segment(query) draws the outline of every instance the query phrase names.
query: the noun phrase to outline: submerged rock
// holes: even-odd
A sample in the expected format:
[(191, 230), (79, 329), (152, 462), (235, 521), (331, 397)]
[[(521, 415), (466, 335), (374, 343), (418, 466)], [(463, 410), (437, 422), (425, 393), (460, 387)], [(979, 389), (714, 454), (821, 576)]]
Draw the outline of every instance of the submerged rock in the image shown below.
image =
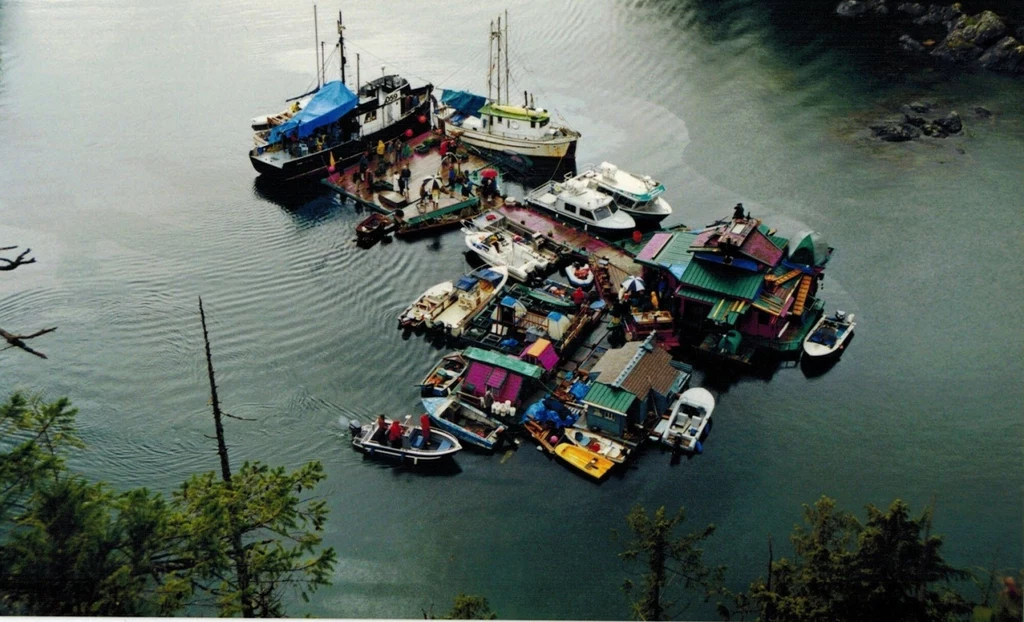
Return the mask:
[(874, 133), (874, 136), (884, 141), (891, 142), (903, 142), (913, 140), (921, 135), (921, 130), (914, 126), (908, 123), (902, 123), (895, 121), (888, 121), (882, 124), (869, 126)]
[(984, 50), (965, 38), (960, 30), (954, 30), (931, 52), (931, 56), (944, 61), (952, 63), (961, 63), (971, 61), (977, 59), (983, 54)]
[(989, 118), (992, 116), (992, 112), (988, 109), (982, 106), (977, 106), (972, 110), (976, 116), (980, 118)]
[(849, 18), (862, 16), (870, 12), (875, 15), (886, 15), (889, 11), (884, 0), (844, 0), (836, 7), (836, 12), (839, 16)]
[(934, 120), (933, 124), (940, 128), (947, 134), (956, 134), (961, 132), (963, 128), (962, 122), (959, 114), (955, 111), (951, 111), (948, 115)]

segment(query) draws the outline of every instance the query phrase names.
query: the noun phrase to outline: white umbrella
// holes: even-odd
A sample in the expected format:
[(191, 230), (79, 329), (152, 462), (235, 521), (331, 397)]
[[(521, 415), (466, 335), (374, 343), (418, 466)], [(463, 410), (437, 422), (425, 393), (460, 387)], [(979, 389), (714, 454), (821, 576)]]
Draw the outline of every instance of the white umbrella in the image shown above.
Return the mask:
[(640, 277), (632, 276), (624, 280), (620, 290), (620, 294), (627, 292), (633, 294), (644, 290), (645, 286), (643, 281)]

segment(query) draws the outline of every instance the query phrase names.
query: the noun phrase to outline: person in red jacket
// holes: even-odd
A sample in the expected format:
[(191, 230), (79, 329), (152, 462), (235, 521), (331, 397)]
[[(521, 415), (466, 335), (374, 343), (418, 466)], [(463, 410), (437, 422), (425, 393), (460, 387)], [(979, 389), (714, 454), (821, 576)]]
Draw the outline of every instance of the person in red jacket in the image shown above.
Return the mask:
[(397, 448), (402, 448), (402, 436), (404, 431), (400, 422), (397, 419), (392, 421), (391, 425), (388, 432), (388, 438), (392, 447)]
[(420, 416), (420, 424), (423, 440), (423, 447), (426, 448), (429, 442), (431, 430), (431, 427), (429, 415), (425, 413)]

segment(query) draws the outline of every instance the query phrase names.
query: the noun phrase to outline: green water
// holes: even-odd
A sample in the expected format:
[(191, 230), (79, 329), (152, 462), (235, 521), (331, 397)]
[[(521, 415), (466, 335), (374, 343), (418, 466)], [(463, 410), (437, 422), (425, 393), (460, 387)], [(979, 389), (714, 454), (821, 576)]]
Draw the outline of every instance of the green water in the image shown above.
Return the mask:
[[(59, 331), (38, 340), (47, 362), (12, 350), (0, 353), (0, 394), (21, 388), (74, 399), (88, 450), (73, 458), (75, 468), (116, 485), (169, 489), (195, 471), (216, 469), (196, 298), (204, 296), (224, 409), (257, 421), (228, 424), (234, 458), (292, 465), (322, 459), (329, 477), (320, 490), (333, 511), (325, 541), (339, 552), (334, 585), (289, 612), (335, 617), (418, 617), (432, 603), (444, 611), (457, 591), (485, 594), (503, 618), (621, 618), (629, 614), (618, 587), (625, 575), (610, 536), (633, 504), (687, 506), (691, 526), (716, 523), (707, 559), (729, 566), (731, 587), (740, 589), (763, 570), (769, 533), (780, 543), (799, 519), (800, 505), (828, 493), (849, 510), (902, 497), (918, 510), (934, 498), (948, 557), (955, 565), (1021, 565), (1022, 280), (1019, 268), (1024, 124), (1021, 83), (989, 75), (910, 73), (838, 31), (822, 35), (798, 2), (767, 10), (751, 2), (520, 3), (510, 8), (513, 83), (580, 130), (579, 164), (608, 161), (662, 180), (675, 213), (668, 224), (703, 225), (728, 214), (738, 200), (785, 235), (814, 228), (837, 248), (821, 291), (829, 306), (858, 314), (857, 340), (838, 365), (822, 377), (808, 378), (796, 367), (738, 381), (697, 375), (718, 397), (715, 428), (702, 457), (673, 466), (659, 450), (645, 452), (631, 470), (596, 487), (525, 446), (511, 457), (459, 455), (457, 473), (425, 477), (362, 460), (337, 421), (415, 409), (417, 382), (442, 352), (393, 328), (398, 314), (421, 290), (467, 270), (459, 233), (360, 250), (352, 227), (365, 216), (327, 194), (268, 194), (256, 188), (247, 157), (250, 118), (273, 110), (312, 83), (312, 9), (309, 4), (22, 0), (0, 4), (0, 245), (30, 246), (39, 262), (0, 276), (0, 326), (17, 333), (58, 324)], [(350, 61), (359, 53), (364, 81), (386, 66), (413, 81), (480, 91), (485, 88), (487, 23), (499, 9), (461, 0), (438, 7), (402, 0), (344, 5)], [(899, 145), (874, 142), (865, 127), (922, 98), (962, 112), (964, 136)], [(320, 5), (321, 38), (330, 38), (334, 6)], [(980, 104), (995, 112), (985, 121), (969, 112)]]

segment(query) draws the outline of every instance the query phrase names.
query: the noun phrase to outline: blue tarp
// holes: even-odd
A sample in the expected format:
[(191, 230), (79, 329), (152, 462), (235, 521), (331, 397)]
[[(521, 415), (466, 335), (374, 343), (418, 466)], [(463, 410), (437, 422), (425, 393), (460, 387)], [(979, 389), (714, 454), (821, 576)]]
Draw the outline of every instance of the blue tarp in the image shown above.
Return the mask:
[(442, 104), (452, 107), (460, 113), (471, 116), (477, 116), (479, 111), (486, 103), (486, 98), (464, 91), (444, 90), (441, 100)]
[(285, 136), (291, 136), (296, 129), (298, 138), (304, 138), (310, 136), (319, 128), (336, 121), (355, 108), (358, 103), (358, 98), (341, 81), (332, 81), (327, 83), (316, 93), (302, 110), (286, 122), (272, 129), (267, 142), (271, 144), (278, 142)]

